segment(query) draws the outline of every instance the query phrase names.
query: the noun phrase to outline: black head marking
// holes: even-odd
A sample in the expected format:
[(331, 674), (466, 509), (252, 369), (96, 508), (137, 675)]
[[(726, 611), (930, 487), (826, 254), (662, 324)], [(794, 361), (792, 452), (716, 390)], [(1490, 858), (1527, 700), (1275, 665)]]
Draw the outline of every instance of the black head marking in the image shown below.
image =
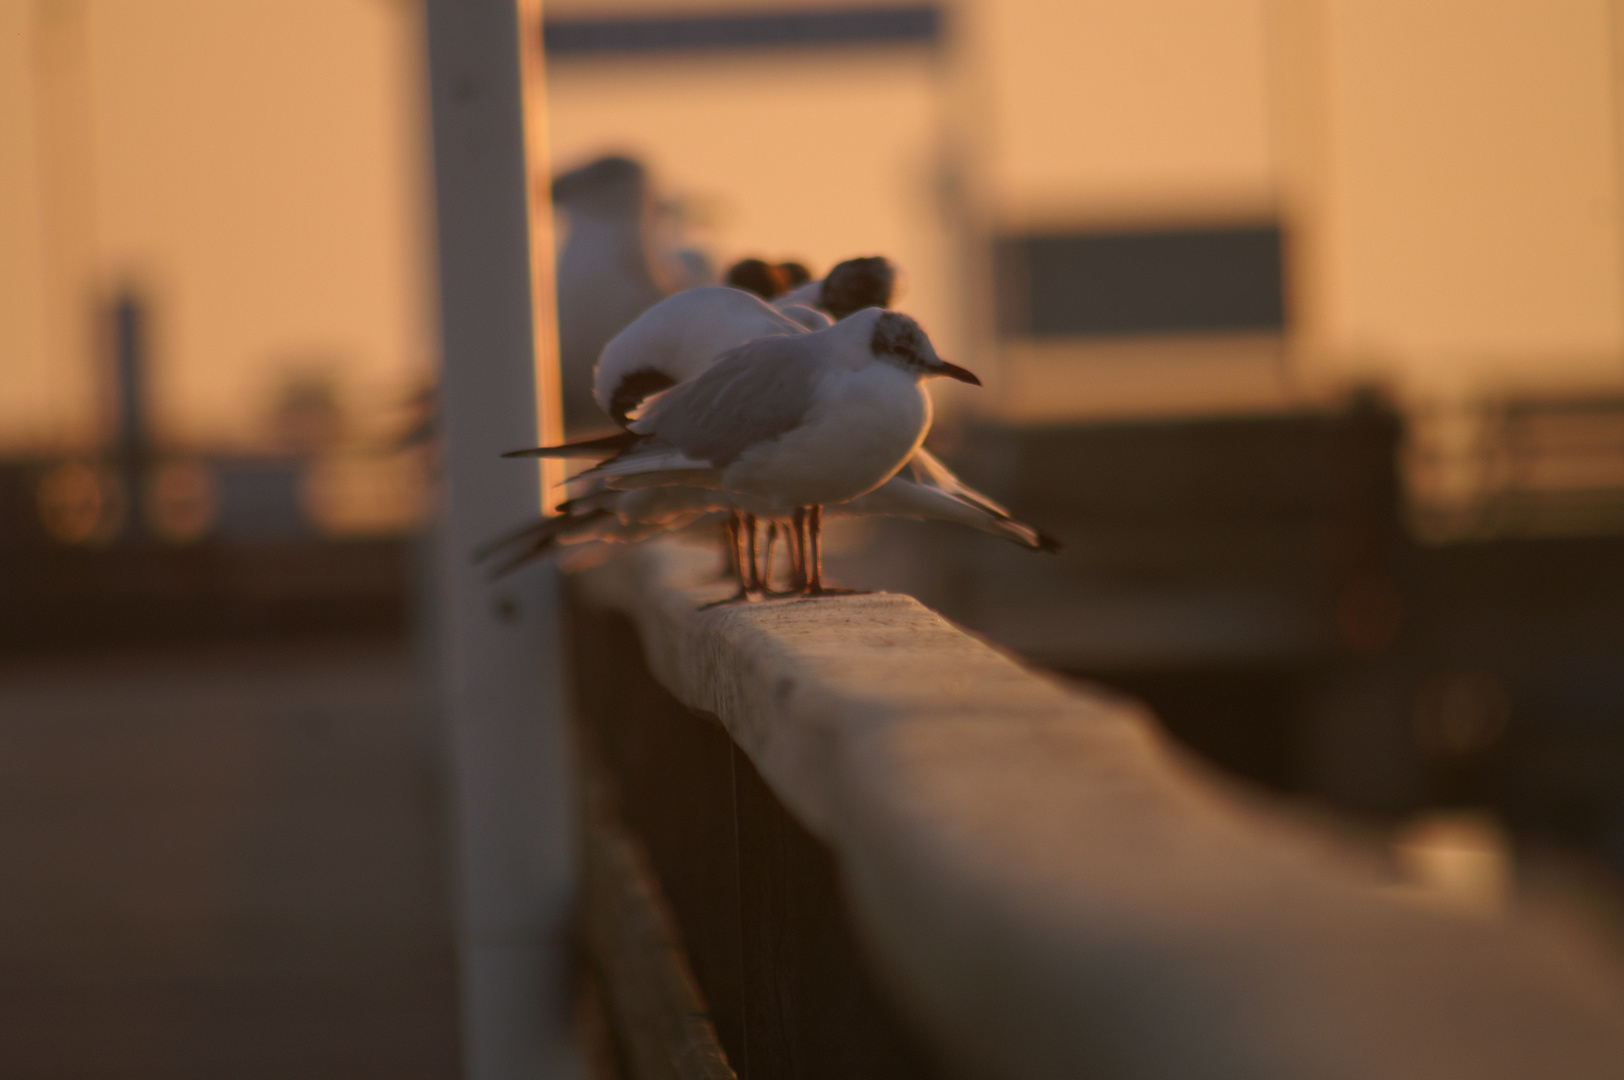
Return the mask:
[(611, 395), (610, 412), (616, 423), (624, 427), (630, 422), (629, 414), (651, 395), (667, 389), (675, 384), (675, 380), (665, 372), (652, 368), (640, 368), (629, 373), (621, 379)]
[(887, 311), (880, 314), (875, 323), (871, 339), (871, 349), (877, 355), (889, 354), (901, 358), (908, 367), (924, 368), (931, 363), (934, 352), (925, 333), (914, 318), (897, 312)]
[(730, 286), (752, 292), (766, 300), (773, 300), (788, 291), (787, 277), (781, 269), (757, 258), (747, 258), (733, 265), (727, 273), (725, 281)]
[(813, 279), (810, 270), (803, 264), (794, 260), (778, 263), (776, 268), (783, 274), (789, 289), (794, 289), (807, 284)]
[(557, 176), (553, 181), (551, 191), (553, 202), (575, 212), (602, 213), (634, 211), (641, 206), (646, 194), (647, 171), (639, 162), (624, 156), (606, 156)]
[(836, 265), (825, 278), (820, 295), (820, 306), (837, 320), (868, 307), (889, 307), (895, 286), (896, 270), (889, 260), (881, 256), (850, 259)]

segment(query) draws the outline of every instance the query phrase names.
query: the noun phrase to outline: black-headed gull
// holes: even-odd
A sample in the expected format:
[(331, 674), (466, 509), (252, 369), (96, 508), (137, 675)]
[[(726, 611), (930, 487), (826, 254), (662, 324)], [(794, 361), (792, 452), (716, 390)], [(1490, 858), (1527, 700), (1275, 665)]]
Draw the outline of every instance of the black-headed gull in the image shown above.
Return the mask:
[[(699, 375), (732, 347), (760, 337), (800, 333), (804, 330), (758, 298), (733, 288), (707, 287), (676, 294), (653, 307), (606, 346), (597, 371), (597, 400), (623, 427), (644, 397)], [(545, 554), (555, 546), (594, 541), (631, 541), (692, 525), (717, 512), (732, 512), (730, 560), (739, 574), (742, 592), (760, 587), (748, 570), (755, 552), (755, 501), (715, 489), (662, 487), (654, 493), (611, 490), (599, 480), (597, 489), (572, 499), (558, 516), (527, 526), (490, 547), (510, 554), (499, 573)], [(875, 491), (846, 503), (827, 506), (827, 513), (893, 516), (962, 523), (1037, 550), (1056, 550), (1056, 542), (1012, 518), (1003, 508), (962, 482), (938, 460), (920, 448), (906, 468)], [(768, 550), (779, 526), (789, 529), (788, 520), (776, 519), (768, 509)], [(826, 316), (801, 308), (817, 329), (830, 324)], [(607, 447), (595, 451), (601, 457), (611, 451)]]
[(613, 489), (671, 486), (720, 489), (751, 503), (750, 512), (776, 518), (791, 514), (804, 538), (807, 592), (821, 594), (820, 541), (822, 505), (848, 501), (874, 490), (897, 473), (919, 448), (931, 420), (930, 400), (920, 384), (926, 377), (945, 376), (980, 385), (974, 374), (939, 357), (924, 331), (910, 316), (872, 307), (824, 330), (756, 339), (725, 354), (703, 373), (663, 393), (623, 434), (568, 445), (511, 452), (508, 456), (556, 456), (595, 451), (620, 451), (576, 479), (600, 479)]
[(591, 372), (605, 344), (636, 317), (670, 293), (716, 280), (703, 254), (689, 249), (672, 250), (669, 230), (658, 227), (657, 219), (670, 209), (652, 198), (647, 174), (639, 162), (623, 157), (606, 157), (558, 176), (553, 183), (553, 202), (567, 222), (566, 239), (557, 261), (558, 326), (565, 426), (573, 435), (608, 427), (592, 399)]
[(845, 260), (832, 268), (824, 278), (808, 282), (785, 293), (774, 300), (774, 305), (783, 308), (794, 306), (810, 307), (825, 312), (837, 321), (868, 307), (889, 308), (895, 289), (896, 267), (884, 256), (868, 256)]
[(648, 257), (647, 222), (652, 208), (645, 171), (639, 163), (625, 157), (606, 157), (558, 176), (552, 184), (553, 204), (567, 216), (568, 233), (557, 263), (558, 322), (565, 429), (576, 432), (606, 427), (592, 397), (592, 369), (607, 341), (665, 295)]
[(725, 274), (724, 281), (729, 286), (749, 291), (766, 300), (771, 301), (781, 296), (791, 288), (788, 276), (782, 268), (758, 258), (747, 258), (734, 263)]

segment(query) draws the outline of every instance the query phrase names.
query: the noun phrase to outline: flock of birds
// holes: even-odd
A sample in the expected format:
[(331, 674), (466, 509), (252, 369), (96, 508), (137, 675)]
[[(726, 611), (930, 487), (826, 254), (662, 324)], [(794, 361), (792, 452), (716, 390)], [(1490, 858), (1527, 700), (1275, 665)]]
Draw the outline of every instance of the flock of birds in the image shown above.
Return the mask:
[[(739, 586), (734, 600), (766, 595), (824, 595), (835, 591), (822, 582), (821, 529), (825, 515), (878, 515), (965, 524), (1035, 550), (1055, 551), (1059, 545), (961, 481), (922, 445), (933, 415), (922, 380), (940, 376), (980, 386), (971, 371), (942, 359), (916, 320), (890, 308), (896, 269), (882, 256), (843, 261), (817, 281), (799, 265), (747, 260), (730, 269), (727, 284), (685, 288), (650, 304), (602, 346), (592, 372), (592, 398), (617, 427), (612, 434), (511, 452), (506, 457), (587, 457), (593, 464), (567, 480), (568, 497), (555, 514), (493, 541), (477, 554), (501, 575), (572, 544), (636, 542), (682, 530), (725, 527), (729, 567)], [(774, 553), (781, 537), (789, 542), (789, 578), (777, 589)]]

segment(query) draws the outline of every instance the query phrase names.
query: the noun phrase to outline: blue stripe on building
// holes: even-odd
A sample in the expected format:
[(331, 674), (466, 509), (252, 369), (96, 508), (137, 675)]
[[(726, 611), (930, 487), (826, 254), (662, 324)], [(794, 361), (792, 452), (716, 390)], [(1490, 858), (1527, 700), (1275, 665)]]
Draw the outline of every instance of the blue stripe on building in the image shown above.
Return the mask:
[(644, 18), (563, 19), (545, 21), (544, 37), (547, 54), (557, 58), (641, 53), (883, 45), (935, 44), (942, 31), (939, 9), (931, 5), (906, 6), (833, 10), (812, 10), (767, 14), (726, 14)]

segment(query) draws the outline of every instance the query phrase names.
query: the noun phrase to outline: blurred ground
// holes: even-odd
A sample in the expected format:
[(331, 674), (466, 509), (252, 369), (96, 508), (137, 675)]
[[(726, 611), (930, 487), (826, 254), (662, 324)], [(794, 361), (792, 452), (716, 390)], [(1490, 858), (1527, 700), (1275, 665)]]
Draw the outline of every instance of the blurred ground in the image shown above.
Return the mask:
[(221, 647), (0, 663), (0, 1024), (0, 1074), (9, 1078), (448, 1077), (457, 1073), (454, 971), (429, 686), (404, 643), (378, 642)]

